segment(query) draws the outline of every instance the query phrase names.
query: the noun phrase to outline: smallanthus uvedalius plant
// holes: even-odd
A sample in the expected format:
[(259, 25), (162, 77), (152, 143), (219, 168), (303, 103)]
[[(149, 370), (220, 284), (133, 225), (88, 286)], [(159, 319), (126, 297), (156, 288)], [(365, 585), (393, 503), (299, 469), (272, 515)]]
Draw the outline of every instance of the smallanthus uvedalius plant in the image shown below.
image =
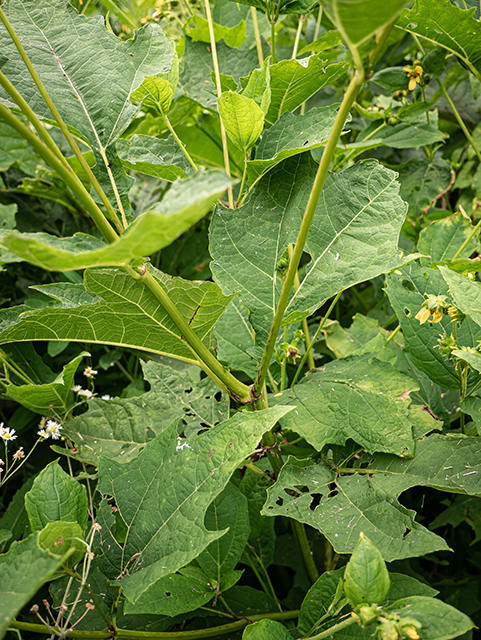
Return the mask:
[[(479, 10), (441, 0), (350, 1), (332, 0), (173, 2), (150, 0), (8, 0), (0, 6), (0, 300), (0, 382), (2, 386), (0, 561), (0, 633), (85, 638), (246, 638), (256, 640), (326, 637), (442, 640), (471, 637), (481, 606), (477, 599), (480, 530), (481, 302), (478, 249), (481, 143), (478, 107), (481, 79)], [(472, 542), (471, 565), (459, 559)]]

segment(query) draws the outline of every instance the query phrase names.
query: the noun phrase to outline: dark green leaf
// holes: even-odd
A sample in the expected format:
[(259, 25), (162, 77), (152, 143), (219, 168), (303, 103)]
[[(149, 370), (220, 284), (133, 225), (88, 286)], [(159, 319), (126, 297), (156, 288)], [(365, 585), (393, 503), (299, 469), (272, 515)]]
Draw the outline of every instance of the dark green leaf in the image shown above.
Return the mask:
[(432, 598), (420, 596), (411, 596), (398, 601), (389, 608), (389, 610), (396, 613), (402, 618), (414, 618), (421, 624), (420, 635), (423, 640), (448, 640), (459, 637), (466, 633), (474, 627), (473, 623), (465, 614), (451, 606), (439, 600)]
[(247, 626), (242, 636), (243, 640), (292, 640), (292, 637), (287, 629), (280, 623), (273, 620), (265, 619)]
[(138, 172), (172, 182), (179, 178), (185, 178), (192, 172), (192, 168), (171, 134), (166, 140), (149, 136), (136, 134), (128, 140), (120, 139), (117, 144), (117, 150), (120, 158), (125, 166)]
[(389, 575), (385, 563), (379, 551), (373, 543), (361, 532), (360, 538), (346, 567), (344, 575), (344, 587), (346, 595), (351, 605), (355, 607), (361, 604), (381, 604), (387, 596), (390, 586)]

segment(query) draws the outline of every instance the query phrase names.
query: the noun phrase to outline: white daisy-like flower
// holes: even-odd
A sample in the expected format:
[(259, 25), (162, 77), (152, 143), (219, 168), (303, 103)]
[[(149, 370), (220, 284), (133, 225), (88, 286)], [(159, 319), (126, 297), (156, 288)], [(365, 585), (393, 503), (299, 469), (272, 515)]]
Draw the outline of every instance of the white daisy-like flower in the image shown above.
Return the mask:
[(88, 366), (84, 369), (83, 374), (84, 376), (88, 378), (92, 377), (96, 375), (97, 375), (98, 371), (89, 366)]
[(13, 429), (6, 427), (3, 426), (3, 423), (1, 423), (0, 430), (0, 436), (4, 441), (8, 441), (13, 440), (17, 438), (17, 435), (15, 435), (16, 431)]
[(93, 392), (87, 389), (82, 389), (82, 390), (78, 392), (78, 395), (87, 398), (85, 399), (89, 399), (93, 396)]
[(44, 417), (43, 416), (39, 422), (39, 425), (40, 429), (44, 429), (46, 425), (46, 423), (48, 418)]
[(104, 400), (109, 400), (113, 398), (110, 396), (111, 395), (105, 394), (100, 397)]
[(42, 440), (48, 439), (50, 437), (48, 432), (44, 429), (42, 429), (38, 431), (37, 434)]
[(55, 440), (60, 438), (61, 437), (60, 430), (62, 429), (62, 425), (56, 421), (54, 420), (48, 420), (46, 430), (50, 437)]
[(71, 390), (76, 393), (78, 393), (83, 390), (82, 389), (81, 385), (74, 385)]

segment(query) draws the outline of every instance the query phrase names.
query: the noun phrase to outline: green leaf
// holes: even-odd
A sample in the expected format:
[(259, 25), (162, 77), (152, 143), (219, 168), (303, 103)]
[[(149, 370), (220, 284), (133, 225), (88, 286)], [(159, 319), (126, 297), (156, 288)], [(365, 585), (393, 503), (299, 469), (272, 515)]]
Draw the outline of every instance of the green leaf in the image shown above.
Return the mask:
[(264, 619), (247, 626), (242, 637), (243, 640), (292, 640), (292, 637), (288, 630), (280, 623), (274, 620)]
[(24, 139), (12, 128), (2, 121), (0, 121), (0, 171), (5, 172), (12, 166), (21, 170), (28, 175), (34, 176), (39, 159)]
[[(156, 299), (144, 285), (120, 270), (94, 270), (85, 272), (85, 287), (64, 283), (39, 287), (41, 292), (61, 302), (62, 307), (33, 310), (23, 307), (17, 307), (0, 313), (0, 343), (37, 340), (65, 340), (77, 342), (90, 342), (135, 348), (143, 351), (171, 356), (195, 364), (197, 357), (182, 338), (180, 333)], [(190, 320), (190, 325), (207, 347), (212, 345), (212, 328), (223, 313), (231, 298), (223, 296), (218, 286), (210, 282), (192, 282), (170, 277), (149, 266), (153, 276), (164, 288), (184, 317)]]
[(233, 143), (246, 154), (251, 147), (256, 143), (264, 127), (264, 112), (253, 99), (231, 91), (225, 91), (218, 100), (218, 109), (228, 136)]
[(179, 76), (179, 63), (177, 55), (175, 53), (172, 66), (168, 73), (145, 78), (140, 87), (132, 93), (131, 98), (141, 104), (144, 111), (149, 109), (154, 111), (163, 115), (168, 113), (177, 87)]
[(295, 116), (291, 113), (286, 113), (269, 129), (265, 131), (257, 147), (255, 158), (247, 162), (247, 176), (248, 182), (251, 187), (266, 173), (275, 166), (287, 158), (324, 145), (327, 141), (336, 117), (339, 105), (335, 104), (330, 106), (311, 109), (307, 114)]
[(16, 225), (16, 221), (15, 217), (17, 212), (18, 207), (17, 204), (4, 205), (0, 203), (0, 231), (10, 229), (14, 229)]
[[(30, 59), (64, 121), (76, 130), (91, 147), (94, 152), (97, 163), (93, 170), (114, 205), (118, 206), (109, 175), (114, 174), (125, 211), (129, 210), (128, 192), (131, 184), (122, 167), (115, 150), (115, 142), (139, 110), (130, 103), (130, 97), (146, 77), (168, 72), (173, 61), (173, 50), (162, 30), (156, 24), (150, 24), (136, 32), (132, 40), (121, 40), (106, 28), (102, 19), (81, 15), (65, 0), (26, 0), (22, 2), (7, 2), (3, 8), (24, 46), (28, 50)], [(51, 113), (35, 86), (6, 29), (0, 33), (0, 47), (8, 61), (2, 70), (28, 102), (31, 108), (42, 118), (51, 119)]]
[(409, 214), (417, 218), (424, 211), (434, 206), (435, 202), (440, 196), (449, 186), (451, 182), (451, 166), (445, 160), (438, 158), (432, 161), (426, 158), (414, 158), (406, 163), (391, 167), (399, 173), (399, 180), (401, 184), (400, 193), (401, 198), (409, 204)]
[[(449, 287), (455, 305), (478, 325), (481, 326), (481, 283), (473, 281), (463, 275), (458, 274), (446, 267), (439, 267), (442, 276)], [(463, 345), (467, 347), (472, 345)]]
[(61, 414), (65, 413), (68, 407), (72, 402), (73, 397), (71, 389), (74, 382), (74, 377), (78, 367), (84, 357), (91, 354), (84, 352), (64, 366), (62, 371), (52, 383), (42, 385), (28, 384), (17, 386), (13, 384), (8, 384), (4, 393), (6, 397), (17, 402), (23, 406), (36, 413), (43, 415), (47, 414), (53, 410)]
[(420, 633), (423, 640), (448, 640), (459, 637), (466, 633), (475, 626), (468, 616), (457, 609), (439, 600), (432, 598), (420, 596), (411, 596), (398, 601), (389, 608), (389, 611), (397, 613), (401, 618), (414, 618), (421, 624)]
[(387, 125), (383, 122), (380, 126), (379, 121), (375, 121), (363, 131), (353, 143), (346, 144), (344, 148), (347, 150), (354, 149), (352, 150), (363, 151), (376, 148), (380, 146), (385, 146), (397, 149), (413, 148), (417, 149), (423, 146), (434, 144), (445, 141), (447, 135), (434, 126), (424, 123), (418, 123), (414, 124), (407, 122), (402, 122), (395, 125)]
[(98, 465), (98, 456), (114, 459), (120, 463), (131, 461), (147, 443), (180, 418), (179, 433), (183, 431), (192, 436), (198, 431), (229, 418), (229, 403), (227, 398), (209, 378), (200, 379), (200, 370), (193, 366), (179, 370), (162, 363), (149, 362), (142, 364), (145, 378), (149, 383), (151, 388), (149, 392), (132, 398), (90, 399), (88, 411), (65, 423), (63, 433), (76, 443), (77, 452), (73, 454), (70, 449), (55, 449), (84, 463)]
[(42, 530), (38, 532), (38, 542), (40, 547), (54, 554), (63, 556), (68, 566), (72, 567), (79, 563), (86, 553), (87, 549), (83, 535), (83, 528), (76, 522), (59, 521), (55, 522), (49, 522)]
[(475, 538), (471, 543), (472, 546), (481, 539), (481, 499), (477, 497), (456, 496), (453, 502), (439, 515), (435, 519), (430, 526), (431, 531), (449, 525), (457, 527), (464, 522), (470, 526), (475, 534)]
[(234, 570), (242, 555), (250, 533), (248, 504), (245, 496), (232, 483), (228, 483), (222, 493), (217, 496), (207, 510), (204, 523), (208, 531), (219, 531), (228, 529), (226, 534), (210, 543), (208, 547), (197, 557), (198, 564), (208, 577), (220, 584), (221, 578)]
[(87, 496), (85, 487), (61, 469), (57, 460), (46, 466), (35, 479), (32, 488), (25, 496), (25, 506), (32, 531), (37, 531), (42, 529), (49, 523), (60, 521), (79, 524), (82, 532), (87, 527), (88, 509)]
[[(186, 95), (200, 103), (204, 107), (214, 110), (217, 110), (217, 99), (215, 86), (211, 79), (211, 74), (214, 70), (210, 45), (203, 42), (192, 42), (190, 38), (185, 37), (185, 52), (183, 58), (184, 68), (180, 75), (179, 85)], [(219, 67), (221, 73), (232, 76), (237, 83), (241, 76), (248, 76), (250, 72), (258, 66), (258, 57), (255, 48), (250, 50), (240, 50), (229, 47), (220, 41), (217, 45), (217, 52)]]
[(281, 420), (282, 428), (298, 433), (319, 452), (326, 444), (344, 445), (349, 437), (370, 452), (383, 451), (403, 456), (412, 456), (414, 449), (412, 434), (413, 423), (409, 415), (410, 393), (419, 389), (412, 379), (401, 374), (389, 364), (377, 361), (371, 356), (367, 355), (328, 363), (321, 370), (311, 374), (293, 388), (271, 398), (269, 402), (295, 406), (295, 410)]
[(47, 270), (60, 271), (76, 270), (101, 266), (126, 266), (134, 259), (150, 255), (167, 246), (203, 217), (231, 183), (225, 172), (218, 170), (198, 171), (192, 178), (175, 182), (167, 193), (164, 199), (134, 221), (119, 239), (108, 245), (95, 238), (79, 233), (70, 238), (59, 238), (45, 234), (23, 234), (13, 231), (2, 237), (0, 241), (3, 246), (13, 253), (34, 264)]
[[(422, 258), (420, 261), (421, 266), (429, 266), (433, 263), (438, 262), (450, 261), (473, 230), (470, 219), (461, 213), (434, 221), (422, 230), (420, 234), (417, 249), (421, 252), (428, 254), (431, 258)], [(476, 237), (473, 237), (459, 256), (461, 258), (468, 258), (473, 253), (477, 246), (477, 242)]]
[(479, 22), (474, 19), (475, 8), (464, 10), (457, 7), (447, 0), (416, 0), (414, 7), (400, 17), (396, 26), (422, 37), (437, 45), (442, 47), (455, 54), (470, 70), (477, 78), (481, 80), (481, 28)]
[(395, 0), (387, 4), (381, 0), (363, 0), (356, 2), (352, 0), (322, 0), (322, 4), (333, 23), (350, 45), (357, 46), (396, 19), (403, 8), (409, 3), (405, 0)]
[[(373, 161), (366, 161), (335, 174), (328, 174), (320, 201), (315, 214), (312, 228), (320, 231), (309, 236), (306, 249), (313, 259), (306, 267), (306, 276), (288, 304), (284, 320), (285, 324), (296, 322), (309, 315), (340, 290), (395, 268), (411, 258), (403, 258), (397, 247), (399, 232), (405, 216), (406, 206), (399, 197), (394, 173)], [(211, 271), (225, 293), (240, 293), (241, 301), (251, 310), (250, 320), (256, 332), (256, 346), (262, 346), (271, 325), (282, 283), (277, 267), (289, 244), (295, 242), (303, 212), (307, 203), (317, 165), (308, 154), (301, 154), (281, 163), (259, 182), (244, 205), (238, 210), (219, 208), (212, 220), (210, 233)]]
[[(23, 483), (22, 487), (16, 491), (6, 510), (0, 519), (0, 529), (8, 530), (11, 534), (14, 541), (26, 536), (29, 531), (29, 525), (28, 518), (24, 503), (25, 494), (30, 490), (33, 482), (33, 478), (31, 478)], [(3, 545), (2, 551), (5, 550), (5, 546)]]
[(156, 137), (136, 134), (128, 140), (120, 139), (117, 144), (117, 151), (124, 166), (137, 172), (173, 182), (179, 178), (185, 178), (192, 173), (192, 168), (172, 135), (165, 139), (161, 139)]
[(351, 605), (355, 607), (361, 604), (381, 604), (387, 596), (390, 586), (390, 578), (385, 563), (379, 551), (373, 543), (361, 532), (360, 538), (346, 567), (344, 575), (344, 587), (346, 595)]
[(124, 464), (105, 458), (100, 458), (99, 471), (99, 491), (114, 498), (118, 509), (117, 516), (128, 529), (122, 542), (116, 540), (114, 522), (109, 504), (104, 499), (99, 510), (99, 521), (102, 525), (102, 545), (109, 576), (118, 578), (127, 597), (134, 604), (146, 589), (162, 577), (173, 573), (196, 557), (214, 540), (225, 532), (209, 532), (203, 523), (205, 514), (210, 504), (226, 485), (230, 477), (239, 464), (254, 451), (263, 433), (272, 428), (280, 417), (289, 409), (276, 407), (259, 413), (238, 413), (234, 417), (191, 439), (179, 440), (174, 426), (157, 436), (132, 462)]
[[(265, 114), (269, 107), (271, 99), (270, 78), (270, 59), (267, 57), (261, 69), (255, 69), (250, 73), (245, 86), (241, 92), (243, 96), (253, 99)], [(241, 77), (241, 84), (244, 79)]]
[[(242, 19), (239, 23), (231, 27), (221, 25), (214, 22), (213, 25), (215, 41), (223, 40), (227, 46), (239, 49), (246, 39), (246, 21)], [(208, 23), (206, 19), (198, 15), (196, 15), (188, 19), (184, 26), (184, 32), (191, 38), (193, 42), (201, 41), (210, 44), (210, 37)]]
[(245, 372), (253, 381), (257, 373), (258, 366), (255, 360), (249, 353), (249, 348), (254, 347), (254, 337), (252, 328), (249, 319), (248, 310), (239, 298), (234, 298), (229, 305), (223, 315), (216, 324), (214, 331), (217, 342), (217, 355), (219, 360), (226, 363), (231, 369)]
[[(401, 270), (400, 274), (394, 273), (387, 278), (387, 294), (401, 325), (406, 350), (410, 358), (417, 368), (426, 373), (433, 381), (446, 389), (459, 390), (459, 375), (452, 363), (440, 354), (437, 341), (443, 331), (451, 332), (451, 322), (449, 317), (445, 316), (440, 323), (433, 324), (427, 323), (421, 325), (414, 316), (419, 312), (427, 294), (446, 295), (449, 300), (448, 288), (439, 270), (421, 268), (413, 263)], [(461, 345), (475, 347), (481, 336), (481, 332), (478, 326), (468, 318), (458, 328), (458, 340)], [(447, 270), (450, 276), (462, 277), (463, 287), (471, 283), (465, 278)]]
[(27, 604), (44, 583), (50, 579), (63, 561), (61, 557), (53, 555), (39, 547), (38, 538), (40, 534), (36, 533), (22, 541), (13, 543), (8, 553), (0, 556), (0, 571), (2, 578), (0, 585), (0, 638), (3, 638), (10, 623), (21, 609)]
[(337, 29), (332, 30), (328, 31), (322, 36), (320, 38), (313, 42), (300, 49), (298, 53), (298, 57), (302, 56), (305, 54), (315, 53), (327, 50), (336, 47), (341, 44), (342, 44), (343, 40), (342, 36)]
[(337, 63), (326, 66), (325, 58), (321, 52), (302, 60), (283, 60), (270, 66), (270, 74), (271, 101), (266, 116), (266, 125), (273, 125), (285, 112), (293, 112), (315, 93), (324, 87), (335, 84), (347, 71), (347, 65), (343, 63)]

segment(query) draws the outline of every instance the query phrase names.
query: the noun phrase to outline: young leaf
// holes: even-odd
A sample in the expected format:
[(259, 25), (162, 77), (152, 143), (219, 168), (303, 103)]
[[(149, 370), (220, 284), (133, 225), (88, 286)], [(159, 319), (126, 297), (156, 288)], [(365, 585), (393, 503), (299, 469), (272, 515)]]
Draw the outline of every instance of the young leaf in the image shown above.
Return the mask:
[(40, 548), (44, 549), (53, 554), (63, 556), (68, 566), (73, 567), (81, 561), (87, 551), (83, 534), (83, 530), (77, 522), (63, 521), (48, 522), (43, 529), (38, 532), (38, 541)]
[(105, 565), (109, 576), (118, 578), (128, 599), (135, 603), (146, 590), (159, 579), (176, 571), (196, 557), (213, 541), (222, 536), (223, 531), (208, 532), (204, 524), (205, 514), (210, 504), (226, 485), (230, 477), (239, 464), (254, 451), (263, 433), (271, 428), (290, 409), (279, 407), (260, 412), (240, 413), (206, 432), (191, 439), (183, 440), (177, 437), (175, 425), (157, 436), (132, 462), (124, 464), (105, 458), (100, 458), (99, 471), (99, 490), (115, 499), (119, 517), (128, 529), (122, 542), (116, 540), (114, 522), (110, 506), (104, 499), (99, 510), (99, 521), (102, 525), (102, 544)]
[(11, 252), (34, 264), (47, 270), (58, 271), (75, 270), (101, 266), (126, 266), (134, 259), (150, 255), (167, 246), (203, 217), (231, 183), (225, 172), (218, 170), (198, 171), (192, 178), (174, 183), (163, 200), (155, 205), (147, 212), (137, 218), (119, 239), (108, 245), (93, 237), (77, 234), (70, 238), (60, 238), (42, 233), (38, 234), (21, 234), (15, 231), (8, 233), (0, 239), (1, 244)]
[(124, 166), (137, 172), (173, 182), (179, 178), (185, 178), (192, 173), (192, 168), (171, 134), (166, 140), (151, 136), (135, 134), (130, 140), (120, 139), (117, 143), (117, 151)]
[[(139, 110), (130, 103), (130, 96), (142, 83), (145, 77), (168, 72), (173, 60), (173, 49), (159, 26), (151, 24), (136, 32), (133, 40), (121, 40), (105, 28), (102, 20), (81, 15), (65, 0), (23, 0), (23, 2), (5, 2), (4, 10), (23, 44), (28, 50), (31, 61), (65, 122), (73, 127), (93, 149), (97, 163), (93, 170), (101, 184), (105, 186), (114, 206), (118, 206), (111, 182), (112, 175), (117, 178), (117, 187), (125, 210), (129, 211), (128, 191), (132, 183), (126, 176), (115, 151), (115, 142)], [(9, 35), (3, 28), (0, 32), (0, 45), (2, 52), (8, 60), (2, 70), (22, 95), (26, 96), (30, 106), (40, 117), (50, 119), (52, 115), (34, 84)]]
[(234, 144), (246, 154), (251, 147), (256, 143), (264, 127), (264, 112), (253, 99), (231, 91), (225, 91), (218, 100), (218, 110), (229, 138)]
[[(459, 213), (440, 220), (435, 220), (421, 231), (417, 247), (418, 251), (428, 254), (430, 257), (421, 259), (420, 264), (425, 267), (429, 266), (433, 263), (447, 261), (451, 260), (464, 242), (469, 236), (473, 230), (470, 219), (461, 213)], [(459, 256), (461, 258), (469, 258), (476, 248), (477, 244), (477, 239), (473, 237)]]
[(179, 62), (176, 53), (173, 59), (172, 67), (168, 73), (145, 78), (140, 87), (132, 93), (131, 98), (141, 104), (144, 110), (150, 109), (163, 115), (168, 114), (174, 95), (176, 91), (179, 77)]
[(247, 626), (242, 637), (243, 640), (292, 640), (292, 637), (286, 627), (274, 620), (264, 619)]
[[(148, 352), (175, 357), (193, 364), (197, 364), (197, 357), (182, 338), (180, 333), (156, 299), (144, 285), (120, 270), (92, 270), (84, 272), (85, 287), (66, 283), (47, 285), (38, 289), (60, 302), (61, 307), (32, 310), (26, 307), (16, 307), (0, 313), (0, 343), (37, 340), (62, 340), (126, 346)], [(212, 330), (216, 322), (230, 302), (231, 298), (223, 296), (218, 286), (210, 282), (193, 282), (170, 277), (149, 266), (150, 272), (165, 289), (184, 317), (190, 319), (190, 325), (205, 344), (210, 347), (213, 339)]]
[(37, 531), (42, 529), (49, 523), (60, 521), (80, 524), (81, 532), (87, 528), (88, 509), (87, 496), (85, 487), (61, 469), (57, 460), (46, 466), (35, 479), (32, 488), (25, 496), (25, 506), (32, 531)]
[(84, 356), (91, 355), (86, 352), (83, 352), (68, 364), (64, 366), (62, 371), (52, 383), (39, 385), (27, 384), (19, 386), (12, 384), (8, 384), (4, 392), (5, 396), (15, 401), (34, 412), (43, 415), (53, 410), (61, 414), (66, 412), (69, 403), (72, 399), (72, 393), (71, 389), (74, 382), (74, 376)]
[(346, 567), (344, 575), (344, 587), (348, 600), (353, 607), (363, 604), (381, 604), (386, 597), (390, 587), (390, 578), (385, 563), (379, 551), (373, 543), (361, 532), (359, 540)]
[(21, 609), (27, 604), (44, 583), (50, 579), (64, 559), (57, 555), (53, 555), (39, 546), (39, 533), (35, 533), (20, 542), (13, 543), (8, 553), (0, 556), (0, 573), (2, 577), (0, 584), (0, 638), (3, 638), (10, 623)]
[[(214, 22), (213, 25), (215, 40), (217, 42), (223, 40), (227, 46), (239, 49), (246, 39), (246, 20), (242, 20), (234, 26), (225, 26)], [(210, 37), (208, 23), (206, 19), (198, 15), (194, 15), (184, 24), (184, 32), (190, 37), (193, 42), (201, 41), (210, 44)]]
[(412, 421), (409, 416), (409, 394), (418, 389), (413, 380), (399, 373), (390, 364), (379, 362), (368, 355), (363, 357), (354, 357), (341, 362), (335, 361), (326, 365), (319, 371), (310, 375), (300, 384), (272, 401), (288, 405), (292, 403), (297, 409), (282, 420), (283, 428), (298, 433), (319, 451), (327, 444), (344, 444), (349, 437), (370, 452), (383, 451), (403, 456), (411, 456), (414, 450), (412, 435)]
[(481, 80), (481, 30), (480, 23), (474, 19), (475, 7), (465, 10), (454, 5), (448, 0), (416, 0), (413, 7), (399, 18), (396, 26), (426, 39), (433, 43), (443, 47), (460, 58), (477, 78)]
[[(261, 69), (255, 69), (248, 75), (247, 84), (243, 88), (241, 94), (246, 97), (253, 99), (265, 114), (269, 107), (271, 99), (270, 78), (270, 58), (267, 58), (264, 63)], [(245, 79), (241, 78), (241, 84)]]

